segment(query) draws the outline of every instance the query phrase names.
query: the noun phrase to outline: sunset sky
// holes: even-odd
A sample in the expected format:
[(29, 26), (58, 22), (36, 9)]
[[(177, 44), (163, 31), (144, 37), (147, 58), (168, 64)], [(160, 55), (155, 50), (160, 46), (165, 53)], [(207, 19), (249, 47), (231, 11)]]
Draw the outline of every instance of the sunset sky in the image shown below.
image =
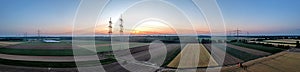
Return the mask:
[[(148, 1), (137, 3), (135, 3), (141, 0), (111, 0), (104, 9), (101, 16), (99, 16), (99, 21), (96, 25), (96, 34), (107, 34), (109, 17), (112, 17), (114, 33), (118, 33), (118, 26), (119, 22), (118, 19), (122, 13), (124, 21), (124, 29), (125, 33), (138, 34), (175, 34), (176, 32), (182, 34), (187, 34), (195, 32), (199, 34), (209, 34), (209, 28), (201, 12), (191, 0), (162, 0), (165, 2), (155, 1)], [(68, 35), (72, 33), (73, 20), (76, 14), (77, 8), (80, 4), (80, 0), (0, 0), (0, 35), (15, 35), (27, 32), (32, 35), (36, 34), (38, 29), (40, 29), (44, 35)], [(226, 24), (226, 28), (228, 32), (238, 28), (244, 32), (248, 32), (252, 34), (279, 34), (290, 35), (288, 34), (300, 35), (300, 0), (216, 0), (219, 6), (224, 18)]]

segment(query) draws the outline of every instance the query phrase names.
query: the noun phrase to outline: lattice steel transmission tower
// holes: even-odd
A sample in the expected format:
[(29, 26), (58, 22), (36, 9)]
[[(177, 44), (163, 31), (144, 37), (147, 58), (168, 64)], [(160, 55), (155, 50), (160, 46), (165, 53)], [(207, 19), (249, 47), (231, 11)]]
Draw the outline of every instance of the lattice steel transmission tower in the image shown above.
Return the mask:
[(120, 28), (120, 32), (119, 30), (121, 36), (122, 34), (123, 36), (123, 28), (124, 30), (123, 25), (123, 23), (122, 14), (119, 20), (120, 20), (120, 26), (119, 24)]
[(242, 31), (237, 28), (238, 29), (234, 31), (236, 31), (236, 35), (238, 41), (239, 40), (239, 36), (241, 32)]
[(108, 32), (110, 37), (112, 33), (112, 22), (110, 17), (109, 26), (108, 25), (109, 29), (109, 31)]
[(39, 28), (37, 32), (38, 36), (38, 40), (41, 40), (41, 32)]

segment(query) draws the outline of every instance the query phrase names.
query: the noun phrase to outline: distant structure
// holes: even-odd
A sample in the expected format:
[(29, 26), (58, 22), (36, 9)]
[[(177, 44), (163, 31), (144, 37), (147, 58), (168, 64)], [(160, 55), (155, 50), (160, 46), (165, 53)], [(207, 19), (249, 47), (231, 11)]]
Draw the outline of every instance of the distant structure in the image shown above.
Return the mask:
[(247, 36), (250, 36), (250, 34), (251, 33), (247, 32)]
[(112, 33), (112, 22), (110, 17), (109, 26), (108, 25), (109, 29), (109, 31), (108, 32), (110, 37)]
[(41, 40), (45, 43), (59, 43), (61, 41), (53, 40)]
[(296, 48), (300, 48), (300, 46), (299, 41), (296, 41)]
[(122, 14), (119, 20), (120, 20), (120, 26), (119, 24), (120, 28), (120, 35), (124, 34), (123, 33), (123, 23)]
[[(120, 31), (120, 35), (122, 35), (124, 32), (123, 24), (124, 22), (122, 18), (122, 14), (119, 20), (120, 22), (119, 26), (120, 28), (119, 33)], [(108, 36), (111, 36), (113, 32), (112, 31), (112, 23), (111, 18), (110, 16), (109, 24), (108, 28), (109, 28), (108, 34), (110, 35)]]
[(27, 32), (25, 32), (24, 35), (24, 41), (27, 41)]
[(38, 40), (41, 40), (41, 32), (39, 28), (37, 32), (38, 32)]
[(236, 31), (235, 29), (236, 33), (236, 36), (239, 41), (239, 37), (241, 30), (238, 29), (238, 27)]

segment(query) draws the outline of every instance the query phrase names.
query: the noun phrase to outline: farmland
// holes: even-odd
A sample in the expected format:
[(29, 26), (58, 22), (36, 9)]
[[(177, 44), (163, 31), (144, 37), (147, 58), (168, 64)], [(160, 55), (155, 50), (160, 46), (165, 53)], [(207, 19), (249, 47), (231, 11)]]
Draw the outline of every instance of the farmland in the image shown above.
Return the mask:
[(300, 59), (300, 53), (298, 52), (282, 52), (271, 56), (262, 58), (255, 60), (244, 63), (245, 67), (246, 65), (247, 67), (245, 70), (240, 68), (234, 67), (222, 70), (224, 71), (228, 71), (233, 72), (231, 71), (240, 72), (248, 71), (261, 72), (296, 72), (300, 70), (298, 67), (300, 66), (300, 63), (298, 62)]
[(265, 56), (270, 55), (270, 53), (257, 50), (253, 49), (246, 48), (244, 47), (236, 46), (231, 44), (227, 44), (227, 47), (233, 48), (247, 53), (254, 55), (261, 56)]
[[(11, 45), (9, 45), (5, 47), (0, 48), (0, 53), (9, 54), (20, 55), (24, 55), (41, 56), (72, 56), (73, 54), (72, 45), (71, 41), (63, 41), (59, 43), (53, 43), (35, 42), (27, 42)], [(112, 47), (110, 43), (110, 41), (96, 41), (95, 44), (97, 52), (105, 52), (112, 51)], [(131, 43), (127, 43), (130, 49), (131, 48), (140, 46), (144, 46), (148, 44), (146, 43), (139, 43), (133, 42)], [(91, 55), (89, 54), (94, 52), (88, 49), (76, 49), (82, 52), (80, 53), (83, 53), (78, 55)], [(87, 47), (91, 47), (94, 45), (87, 45), (89, 46), (84, 46)], [(119, 49), (117, 50), (121, 50), (123, 49)]]
[[(214, 54), (212, 54), (212, 57), (219, 63), (217, 64), (222, 64), (220, 62), (223, 60), (223, 65), (229, 65), (236, 64), (240, 62), (242, 62), (244, 61), (231, 55), (227, 53), (223, 50), (220, 50), (222, 49), (215, 47), (217, 46), (211, 46), (211, 44), (204, 44), (204, 45), (209, 51), (210, 53), (211, 51), (211, 49), (214, 48), (215, 52), (214, 50)], [(219, 59), (223, 57), (219, 57), (223, 55), (223, 54), (225, 54), (225, 55), (224, 59), (223, 59)]]
[(295, 41), (300, 41), (299, 39), (278, 39), (276, 40), (263, 40), (266, 42), (281, 43), (294, 44), (297, 42)]
[(18, 42), (6, 41), (0, 41), (0, 47), (5, 47), (6, 46), (18, 44), (23, 42)]
[(268, 47), (260, 45), (250, 44), (240, 43), (236, 42), (234, 43), (230, 43), (230, 44), (239, 46), (249, 48), (258, 50), (271, 53), (276, 53), (284, 50), (279, 48), (273, 47)]
[[(131, 56), (132, 55), (136, 60), (143, 62), (149, 60), (151, 56), (149, 52), (148, 51), (148, 46), (139, 46), (141, 47), (130, 48), (131, 55), (130, 54), (123, 55), (120, 57), (118, 58), (124, 59), (125, 59), (125, 60), (129, 58), (128, 56)], [(172, 57), (177, 55), (177, 51), (180, 50), (181, 46), (181, 44), (166, 44), (167, 52), (167, 56), (163, 64), (168, 64), (168, 63), (174, 58)], [(108, 70), (110, 72), (118, 72), (123, 71), (121, 72), (127, 71), (127, 70), (121, 67), (119, 63), (112, 63), (104, 66), (105, 70)], [(162, 54), (163, 53), (160, 53), (152, 55), (152, 57), (156, 58), (160, 58)], [(141, 71), (140, 69), (136, 68), (135, 69), (135, 70), (140, 71)], [(130, 63), (131, 62), (126, 62), (126, 64)], [(138, 65), (136, 65), (142, 67), (144, 66)], [(160, 50), (158, 49), (153, 49), (156, 50)], [(120, 51), (122, 51), (121, 49)], [(161, 65), (163, 66), (165, 65)], [(149, 69), (151, 69), (150, 67)]]
[[(73, 54), (71, 49), (68, 47), (73, 44), (72, 43), (68, 41), (63, 41), (60, 43), (53, 43), (33, 42), (26, 42), (5, 47), (0, 48), (0, 52), (4, 54), (17, 55), (19, 58), (26, 57), (26, 58), (18, 60), (13, 60), (16, 58), (9, 58), (10, 60), (6, 59), (2, 59), (0, 60), (1, 64), (16, 66), (37, 67), (50, 67), (56, 70), (61, 70), (59, 69), (55, 69), (56, 68), (71, 68), (76, 66), (72, 60), (67, 59), (63, 59), (63, 57), (72, 57)], [(97, 50), (100, 61), (108, 71), (113, 71), (120, 70), (124, 71), (124, 68), (120, 67), (120, 65), (116, 64), (116, 61), (111, 51), (112, 51), (110, 42), (107, 42), (97, 41), (98, 44), (95, 45)], [(130, 47), (129, 49), (133, 57), (139, 61), (146, 61), (150, 58), (150, 54), (148, 52), (148, 43), (129, 42), (131, 43), (112, 44), (115, 46), (126, 44)], [(182, 45), (178, 44), (173, 43), (175, 44), (166, 44), (167, 50), (167, 55), (168, 57), (164, 60), (166, 60), (164, 64), (166, 64), (172, 60), (172, 56), (176, 56), (176, 52), (180, 51), (181, 46)], [(93, 61), (94, 60), (90, 60), (86, 61), (82, 61), (81, 63), (88, 64), (85, 66), (94, 66), (98, 64)], [(93, 53), (93, 52), (87, 49), (78, 49), (83, 51), (85, 53), (81, 54), (83, 55), (86, 53)], [(49, 59), (49, 61), (45, 60), (38, 60), (42, 58), (52, 58), (54, 59)], [(125, 49), (117, 49), (117, 51), (122, 51), (128, 48), (123, 48)], [(128, 58), (126, 57), (130, 55), (124, 55), (123, 58)], [(156, 54), (159, 55), (155, 57), (161, 57), (159, 56), (163, 54)], [(76, 71), (77, 70), (69, 69), (72, 71)], [(31, 58), (33, 57), (37, 57), (37, 59), (35, 58)], [(55, 59), (57, 58), (55, 57), (59, 58), (61, 59)], [(50, 61), (53, 60), (54, 62)], [(44, 69), (39, 70), (40, 71)], [(88, 55), (90, 54), (85, 54)], [(61, 61), (58, 60), (63, 60)]]
[[(71, 40), (61, 40), (61, 43), (56, 43), (32, 42), (26, 42), (6, 43), (6, 46), (1, 46), (0, 51), (4, 56), (0, 57), (7, 57), (0, 59), (1, 64), (15, 66), (38, 67), (44, 68), (45, 67), (60, 68), (64, 68), (69, 69), (72, 71), (77, 71), (69, 67), (75, 67), (73, 60), (73, 49), (79, 50), (82, 56), (88, 56), (97, 53), (98, 58), (103, 65), (105, 70), (112, 72), (119, 71), (128, 71), (119, 64), (128, 65), (128, 64), (138, 66), (135, 71), (143, 71), (137, 68), (142, 68), (146, 71), (154, 71), (156, 70), (146, 65), (151, 65), (156, 66), (156, 63), (152, 63), (147, 61), (152, 57), (155, 59), (161, 59), (164, 53), (159, 52), (150, 55), (149, 48), (149, 43), (143, 42), (120, 42), (113, 44), (109, 41), (104, 41), (98, 40), (93, 43), (82, 41), (83, 45), (75, 45), (76, 48), (73, 48)], [(183, 69), (196, 68), (200, 70), (207, 69), (212, 69), (218, 67), (224, 67), (221, 71), (244, 71), (235, 67), (237, 63), (242, 63), (246, 65), (250, 62), (256, 61), (266, 57), (272, 56), (287, 49), (280, 48), (276, 47), (266, 46), (258, 44), (245, 43), (241, 42), (228, 42), (226, 48), (223, 47), (217, 43), (213, 45), (213, 47), (211, 43), (172, 43), (164, 43), (166, 47), (167, 51), (167, 56), (164, 61), (160, 68), (173, 69)], [(255, 63), (258, 65), (249, 65), (249, 70), (256, 69), (265, 68), (269, 70), (270, 69), (263, 64), (274, 65), (279, 64), (283, 62), (278, 62), (272, 61), (273, 64), (268, 64), (268, 62), (261, 64)], [(84, 63), (89, 67), (97, 65), (96, 60), (90, 59), (84, 59), (79, 62)], [(117, 58), (122, 60), (118, 63), (112, 51), (120, 52), (129, 50), (131, 54), (124, 54)], [(285, 59), (286, 58), (293, 58), (286, 61), (292, 61), (297, 56), (293, 55), (286, 55)], [(158, 47), (163, 47), (160, 45), (158, 46), (154, 46), (153, 51), (159, 51)], [(131, 56), (139, 62), (133, 61), (123, 61), (128, 60)], [(220, 58), (225, 54), (224, 61)], [(112, 45), (116, 47), (116, 49), (112, 49)], [(295, 68), (291, 68), (291, 72), (295, 70)], [(95, 47), (95, 51), (91, 48), (91, 47)], [(277, 58), (283, 61), (283, 58)], [(281, 67), (287, 69), (290, 67)], [(271, 69), (271, 71), (275, 69)]]
[[(216, 66), (223, 65), (225, 66), (234, 65), (241, 62), (245, 62), (256, 59), (262, 57), (271, 55), (272, 53), (276, 53), (280, 51), (282, 51), (282, 49), (276, 48), (269, 48), (265, 46), (258, 45), (254, 45), (241, 43), (229, 43), (226, 47), (226, 48), (221, 47), (218, 43), (213, 45), (213, 47), (210, 43), (200, 44), (200, 45), (189, 43), (191, 44), (187, 44), (181, 52), (167, 65), (168, 67), (179, 68), (199, 67), (203, 67)], [(210, 63), (213, 65), (208, 65), (209, 61), (209, 59), (212, 59), (213, 62)], [(224, 53), (225, 55), (224, 59), (221, 59), (223, 55)], [(213, 48), (214, 50), (213, 54), (211, 53), (212, 51)], [(198, 62), (194, 62), (198, 60), (200, 61)]]
[(294, 47), (296, 46), (296, 41), (300, 41), (299, 39), (278, 39), (276, 40), (269, 40), (255, 41), (249, 41), (251, 42), (258, 43), (271, 44), (276, 46), (277, 45), (282, 45)]
[(232, 48), (227, 46), (226, 49), (221, 47), (217, 44), (215, 44), (216, 47), (222, 49), (220, 50), (227, 51), (225, 52), (233, 56), (242, 60), (246, 61), (256, 58), (258, 58), (258, 56), (254, 55), (251, 54), (243, 51), (241, 51), (237, 49)]
[[(195, 67), (203, 67), (212, 66), (216, 66), (218, 65), (215, 60), (214, 60), (206, 49), (202, 44), (187, 44), (181, 52), (181, 53), (176, 56), (176, 58), (168, 64), (168, 67), (176, 67), (180, 68)], [(211, 62), (210, 64), (208, 63)]]

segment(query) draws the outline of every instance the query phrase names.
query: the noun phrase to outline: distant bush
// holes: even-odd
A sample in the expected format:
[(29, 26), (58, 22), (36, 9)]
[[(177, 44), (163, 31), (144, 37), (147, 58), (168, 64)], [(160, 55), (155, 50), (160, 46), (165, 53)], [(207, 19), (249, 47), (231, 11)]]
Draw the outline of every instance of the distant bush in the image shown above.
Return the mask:
[(237, 42), (239, 40), (232, 40), (229, 42)]
[(211, 43), (211, 40), (207, 39), (203, 39), (202, 38), (201, 43)]

